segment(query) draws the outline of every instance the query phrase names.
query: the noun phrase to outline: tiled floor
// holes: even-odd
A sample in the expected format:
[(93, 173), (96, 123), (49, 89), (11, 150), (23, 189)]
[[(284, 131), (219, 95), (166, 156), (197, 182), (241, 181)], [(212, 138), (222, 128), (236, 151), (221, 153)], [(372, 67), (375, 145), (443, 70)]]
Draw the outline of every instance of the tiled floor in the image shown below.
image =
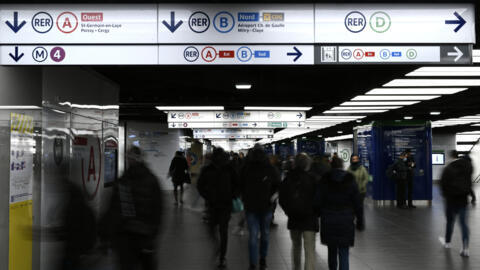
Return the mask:
[[(455, 228), (453, 247), (450, 251), (444, 249), (439, 245), (437, 237), (444, 234), (445, 221), (442, 200), (435, 191), (435, 199), (432, 207), (424, 206), (414, 210), (401, 210), (391, 207), (375, 207), (371, 204), (366, 204), (366, 231), (357, 234), (356, 244), (350, 253), (350, 269), (373, 269), (384, 270), (407, 269), (411, 270), (418, 269), (480, 269), (480, 211), (477, 207), (470, 210), (471, 245), (471, 257), (465, 260), (458, 255), (461, 246), (459, 228)], [(181, 208), (176, 208), (169, 202), (168, 209), (164, 214), (163, 233), (159, 241), (159, 270), (173, 270), (186, 269), (191, 270), (215, 269), (216, 257), (216, 244), (208, 232), (207, 226), (202, 222), (200, 209), (202, 201), (195, 201), (194, 191), (189, 190), (185, 206)], [(290, 252), (291, 244), (286, 226), (286, 219), (280, 208), (276, 213), (278, 228), (272, 230), (271, 243), (268, 259), (269, 269), (276, 270), (285, 270), (290, 269)], [(228, 270), (248, 269), (247, 236), (239, 236), (230, 234), (228, 256)], [(327, 249), (320, 244), (317, 236), (317, 269), (327, 269)], [(235, 223), (238, 217), (233, 217), (231, 225)]]

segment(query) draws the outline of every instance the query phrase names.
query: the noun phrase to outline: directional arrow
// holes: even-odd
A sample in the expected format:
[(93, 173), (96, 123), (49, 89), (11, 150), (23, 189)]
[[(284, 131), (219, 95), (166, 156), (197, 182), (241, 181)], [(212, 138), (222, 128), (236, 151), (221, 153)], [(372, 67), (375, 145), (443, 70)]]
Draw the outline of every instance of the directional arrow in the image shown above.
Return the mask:
[(221, 113), (216, 113), (216, 118), (218, 118), (216, 119), (221, 118)]
[(10, 21), (7, 21), (5, 22), (10, 29), (15, 33), (17, 33), (26, 23), (26, 21), (22, 21), (19, 25), (18, 22), (18, 12), (14, 12), (13, 25), (12, 25)]
[(458, 32), (466, 23), (466, 21), (456, 12), (454, 12), (454, 14), (457, 18), (459, 20), (445, 20), (445, 24), (454, 24), (458, 25), (454, 30), (454, 32)]
[(176, 117), (176, 113), (172, 113), (171, 116), (172, 119), (175, 119)]
[(303, 115), (304, 114), (300, 113), (296, 116), (301, 119), (303, 116)]
[(11, 53), (9, 53), (9, 56), (16, 62), (18, 62), (24, 55), (24, 53), (21, 53), (19, 56), (18, 52), (18, 48), (16, 45), (15, 50), (15, 55), (14, 55)]
[(164, 19), (162, 23), (173, 33), (182, 25), (183, 21), (181, 19), (176, 25), (175, 22), (175, 12), (173, 11), (170, 13), (171, 17), (170, 24), (166, 21)]
[(256, 127), (257, 127), (258, 124), (257, 123), (253, 123), (253, 126)]
[(175, 122), (174, 124), (173, 122), (172, 127), (175, 128), (176, 126)]
[(456, 62), (463, 56), (463, 52), (456, 46), (454, 47), (455, 51), (456, 52), (448, 52), (447, 56), (457, 57), (454, 60), (454, 62)]
[(300, 121), (298, 124), (298, 127), (302, 127), (302, 123)]
[(293, 49), (296, 51), (294, 52), (289, 52), (288, 51), (287, 56), (296, 56), (293, 61), (295, 62), (303, 55), (299, 49), (294, 46)]

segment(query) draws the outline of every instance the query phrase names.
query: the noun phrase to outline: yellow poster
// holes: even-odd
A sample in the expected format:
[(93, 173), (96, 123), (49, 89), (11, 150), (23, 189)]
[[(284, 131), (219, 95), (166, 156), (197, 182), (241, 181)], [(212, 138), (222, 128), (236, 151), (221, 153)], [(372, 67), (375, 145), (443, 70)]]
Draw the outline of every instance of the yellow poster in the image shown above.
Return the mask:
[(35, 142), (33, 136), (33, 117), (21, 114), (11, 113), (10, 168), (10, 195), (9, 200), (10, 204), (9, 219), (9, 270), (28, 270), (32, 269), (32, 231), (33, 215), (32, 210), (33, 178), (33, 157), (35, 150)]

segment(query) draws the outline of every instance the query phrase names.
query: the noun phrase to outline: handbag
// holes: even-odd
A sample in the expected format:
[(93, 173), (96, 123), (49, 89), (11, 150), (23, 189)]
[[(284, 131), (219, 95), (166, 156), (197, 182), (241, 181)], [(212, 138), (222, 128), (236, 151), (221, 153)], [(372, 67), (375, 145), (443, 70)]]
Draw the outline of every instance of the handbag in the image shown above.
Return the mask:
[(186, 172), (185, 175), (184, 179), (184, 183), (189, 184), (191, 184), (192, 180), (191, 182), (191, 178), (190, 173)]
[(241, 212), (245, 209), (244, 208), (242, 201), (238, 198), (236, 198), (232, 200), (232, 211), (235, 213)]

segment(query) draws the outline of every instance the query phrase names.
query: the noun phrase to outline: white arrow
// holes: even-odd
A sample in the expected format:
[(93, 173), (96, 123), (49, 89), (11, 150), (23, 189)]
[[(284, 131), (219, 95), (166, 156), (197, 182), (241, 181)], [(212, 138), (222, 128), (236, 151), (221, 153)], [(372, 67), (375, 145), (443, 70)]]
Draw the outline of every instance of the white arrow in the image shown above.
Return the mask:
[(463, 52), (456, 46), (454, 48), (456, 52), (448, 52), (448, 56), (452, 56), (457, 58), (454, 59), (454, 62), (456, 62), (463, 56)]

